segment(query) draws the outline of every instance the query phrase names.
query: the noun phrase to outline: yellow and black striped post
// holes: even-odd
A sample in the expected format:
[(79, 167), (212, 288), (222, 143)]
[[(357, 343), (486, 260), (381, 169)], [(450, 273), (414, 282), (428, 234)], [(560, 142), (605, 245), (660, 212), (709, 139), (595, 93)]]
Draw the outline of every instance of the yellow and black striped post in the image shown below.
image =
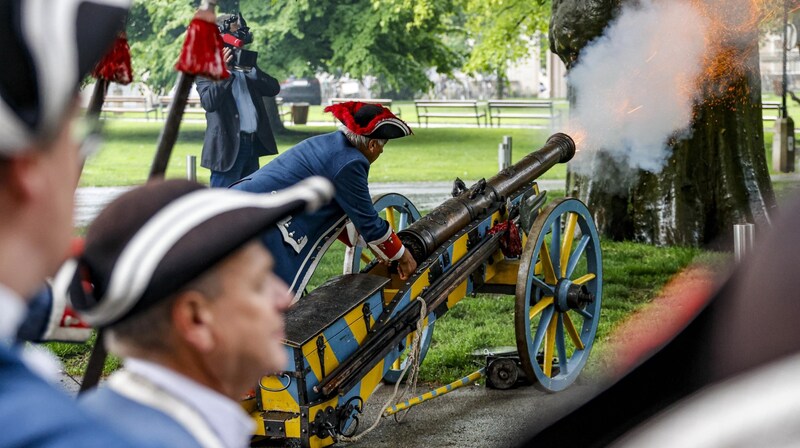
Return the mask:
[(449, 384), (445, 385), (393, 406), (384, 411), (383, 416), (387, 417), (396, 413), (437, 397), (441, 396), (459, 388), (470, 384), (485, 376), (485, 367)]

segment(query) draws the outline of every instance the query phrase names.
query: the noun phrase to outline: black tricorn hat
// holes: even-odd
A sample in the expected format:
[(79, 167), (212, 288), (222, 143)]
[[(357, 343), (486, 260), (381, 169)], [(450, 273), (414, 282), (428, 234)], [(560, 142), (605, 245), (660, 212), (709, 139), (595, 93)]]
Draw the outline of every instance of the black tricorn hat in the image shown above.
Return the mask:
[(74, 99), (80, 83), (90, 72), (111, 47), (119, 31), (123, 29), (131, 0), (81, 0), (63, 1), (41, 0), (2, 0), (0, 4), (0, 52), (5, 67), (0, 73), (0, 153), (7, 156), (23, 149), (35, 140), (52, 136), (64, 119), (63, 115)]
[(88, 228), (83, 256), (65, 266), (72, 270), (69, 294), (73, 306), (90, 325), (100, 327), (111, 325), (144, 310), (175, 293), (268, 228), (289, 215), (314, 210), (328, 202), (333, 197), (333, 186), (322, 177), (311, 177), (292, 187), (270, 194), (257, 194), (225, 189), (210, 189), (188, 180), (172, 180), (149, 183), (123, 194), (109, 205)]
[(394, 139), (407, 136), (413, 133), (410, 127), (402, 120), (393, 114), (389, 109), (377, 104), (358, 102), (346, 102), (331, 105), (325, 108), (324, 112), (330, 112), (346, 126), (353, 133), (376, 139)]

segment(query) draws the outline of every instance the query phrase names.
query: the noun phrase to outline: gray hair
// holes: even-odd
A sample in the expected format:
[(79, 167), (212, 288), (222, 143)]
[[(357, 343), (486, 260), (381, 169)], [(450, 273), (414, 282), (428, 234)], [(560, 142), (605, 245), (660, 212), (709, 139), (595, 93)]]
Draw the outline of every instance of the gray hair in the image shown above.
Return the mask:
[(178, 295), (191, 290), (198, 291), (210, 300), (214, 300), (221, 292), (221, 287), (218, 270), (216, 266), (200, 276), (176, 293), (145, 310), (107, 328), (107, 345), (111, 353), (122, 357), (140, 355), (144, 353), (167, 353), (173, 349), (170, 343), (170, 335), (172, 331), (172, 310)]
[(361, 135), (355, 133), (345, 126), (340, 124), (339, 130), (343, 133), (353, 146), (359, 149), (363, 148), (367, 148), (370, 141), (375, 140), (383, 146), (389, 141), (386, 139), (376, 139), (371, 138)]

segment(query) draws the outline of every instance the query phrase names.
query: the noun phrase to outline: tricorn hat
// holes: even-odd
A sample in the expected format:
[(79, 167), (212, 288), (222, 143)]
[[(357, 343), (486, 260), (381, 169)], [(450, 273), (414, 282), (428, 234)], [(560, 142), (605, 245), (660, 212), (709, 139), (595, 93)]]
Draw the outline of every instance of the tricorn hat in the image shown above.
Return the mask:
[(80, 83), (84, 79), (113, 44), (118, 33), (123, 27), (131, 0), (72, 0), (68, 1), (36, 0), (5, 0), (0, 2), (0, 49), (5, 67), (0, 73), (0, 155), (11, 156), (38, 139), (52, 137), (64, 118), (64, 113), (72, 103)]
[(70, 260), (59, 275), (71, 276), (69, 295), (73, 306), (90, 325), (97, 327), (108, 326), (132, 316), (174, 294), (272, 225), (291, 214), (315, 210), (333, 197), (333, 186), (322, 177), (311, 177), (292, 187), (270, 194), (257, 194), (225, 189), (210, 189), (188, 180), (172, 180), (149, 183), (125, 193), (114, 201), (96, 218), (87, 231), (84, 253), (77, 259)]
[(389, 109), (377, 104), (358, 102), (345, 102), (332, 105), (325, 108), (324, 112), (330, 112), (350, 130), (356, 134), (376, 139), (394, 139), (404, 137), (412, 134), (411, 128), (402, 120), (393, 114)]

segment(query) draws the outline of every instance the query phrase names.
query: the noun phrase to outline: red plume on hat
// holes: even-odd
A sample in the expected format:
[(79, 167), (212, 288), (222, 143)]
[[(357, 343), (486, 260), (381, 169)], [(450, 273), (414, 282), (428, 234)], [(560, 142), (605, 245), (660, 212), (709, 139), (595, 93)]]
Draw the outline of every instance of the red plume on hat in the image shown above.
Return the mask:
[(345, 102), (326, 107), (324, 111), (331, 113), (351, 131), (356, 134), (378, 139), (393, 139), (407, 136), (413, 133), (410, 127), (388, 109), (378, 104), (359, 102)]

